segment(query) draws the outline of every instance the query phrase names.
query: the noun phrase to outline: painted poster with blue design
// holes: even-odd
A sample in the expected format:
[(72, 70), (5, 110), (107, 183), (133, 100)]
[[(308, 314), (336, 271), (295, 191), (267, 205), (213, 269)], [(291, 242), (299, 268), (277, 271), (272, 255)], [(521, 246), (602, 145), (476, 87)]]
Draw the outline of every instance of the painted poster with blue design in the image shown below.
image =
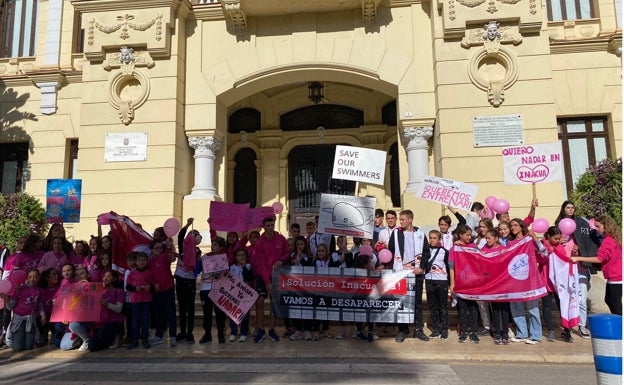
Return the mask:
[(80, 222), (81, 192), (82, 180), (76, 179), (49, 179), (47, 182), (46, 197), (46, 223), (76, 223)]

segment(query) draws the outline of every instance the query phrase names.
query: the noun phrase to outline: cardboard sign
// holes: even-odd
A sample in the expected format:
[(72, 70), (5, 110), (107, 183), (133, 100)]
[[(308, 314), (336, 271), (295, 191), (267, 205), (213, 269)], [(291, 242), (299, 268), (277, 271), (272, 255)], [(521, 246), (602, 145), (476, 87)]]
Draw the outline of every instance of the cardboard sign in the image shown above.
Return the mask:
[(554, 143), (547, 143), (503, 148), (502, 152), (504, 173), (504, 183), (509, 185), (516, 184), (525, 184), (564, 181), (564, 172), (561, 142)]
[(246, 224), (245, 231), (255, 229), (261, 228), (263, 220), (268, 217), (275, 217), (275, 211), (273, 207), (266, 207), (262, 206), (264, 207), (254, 208), (248, 209), (247, 214), (247, 219)]
[(209, 294), (209, 298), (231, 319), (237, 324), (241, 322), (250, 309), (255, 303), (258, 297), (258, 293), (248, 285), (242, 281), (228, 270), (221, 275), (220, 279), (213, 283), (212, 289)]
[(384, 185), (384, 177), (386, 162), (386, 153), (382, 151), (357, 147), (345, 146), (338, 145), (336, 148), (332, 178), (358, 181), (380, 185)]
[(249, 203), (239, 204), (215, 201), (211, 201), (210, 204), (209, 214), (210, 220), (210, 227), (215, 230), (222, 231), (233, 231), (237, 232), (246, 230), (248, 210), (249, 210)]
[(59, 290), (56, 297), (50, 320), (52, 322), (98, 322), (100, 319), (100, 314), (102, 306), (101, 302), (103, 289), (102, 282), (80, 282), (62, 286)]
[(80, 222), (81, 193), (82, 180), (76, 179), (47, 179), (46, 198), (46, 223), (76, 223)]
[(220, 272), (230, 269), (229, 268), (227, 256), (224, 252), (223, 254), (210, 255), (206, 255), (202, 256), (202, 272), (208, 274)]
[(419, 198), (435, 202), (455, 208), (460, 208), (469, 211), (478, 191), (478, 186), (443, 178), (439, 178), (434, 176), (425, 176), (422, 183), (414, 194)]
[(318, 233), (327, 233), (337, 235), (344, 235), (372, 239), (373, 235), (374, 219), (374, 215), (376, 200), (374, 197), (362, 197), (326, 194), (321, 194), (321, 199), (318, 229)]

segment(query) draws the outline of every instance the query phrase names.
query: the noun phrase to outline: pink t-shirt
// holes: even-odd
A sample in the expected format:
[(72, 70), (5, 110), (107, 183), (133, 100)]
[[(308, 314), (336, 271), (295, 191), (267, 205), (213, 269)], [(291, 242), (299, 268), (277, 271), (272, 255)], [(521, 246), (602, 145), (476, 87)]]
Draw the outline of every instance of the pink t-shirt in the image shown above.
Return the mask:
[[(124, 323), (125, 319), (124, 315), (119, 312), (115, 312), (111, 310), (107, 307), (102, 307), (99, 321), (97, 327), (101, 327), (105, 324), (113, 322)], [(111, 289), (104, 289), (101, 297), (111, 304), (124, 303), (125, 299), (125, 292), (120, 289), (115, 288)]]
[(41, 289), (42, 293), (42, 298), (41, 296), (44, 311), (49, 320), (53, 309), (54, 304), (54, 300), (59, 289), (60, 285), (56, 286), (51, 288), (47, 288)]
[(36, 315), (43, 311), (42, 302), (42, 292), (41, 288), (29, 286), (25, 284), (18, 288), (13, 298), (16, 302), (13, 312), (20, 316)]
[(601, 261), (603, 274), (608, 283), (622, 283), (622, 246), (618, 244), (611, 236), (607, 235), (604, 239), (599, 249), (598, 249), (596, 257)]
[(271, 240), (270, 240), (263, 234), (256, 243), (254, 249), (255, 253), (251, 261), (253, 271), (255, 271), (256, 275), (262, 279), (267, 286), (271, 286), (271, 279), (273, 267), (278, 261), (287, 262), (289, 261), (289, 249), (287, 240), (280, 234), (276, 232)]
[(51, 268), (53, 268), (60, 272), (61, 270), (61, 261), (65, 260), (66, 257), (63, 251), (57, 254), (53, 251), (49, 251), (44, 254), (41, 259), (38, 266), (39, 272), (41, 273)]
[[(153, 285), (155, 282), (153, 273), (148, 267), (148, 269), (141, 271), (137, 269), (132, 270), (128, 276), (126, 283), (128, 285), (136, 286), (140, 286)], [(150, 290), (142, 290), (140, 291), (131, 291), (129, 298), (130, 303), (152, 302), (152, 297)]]
[(44, 253), (41, 251), (36, 251), (34, 252), (22, 252), (18, 254), (14, 264), (13, 269), (18, 268), (27, 272), (34, 269), (38, 269), (39, 263), (42, 258)]
[(158, 292), (164, 292), (164, 291), (174, 287), (174, 280), (171, 271), (171, 263), (170, 256), (166, 253), (161, 253), (161, 254), (152, 259), (149, 263), (150, 271), (151, 269), (156, 283), (160, 285)]

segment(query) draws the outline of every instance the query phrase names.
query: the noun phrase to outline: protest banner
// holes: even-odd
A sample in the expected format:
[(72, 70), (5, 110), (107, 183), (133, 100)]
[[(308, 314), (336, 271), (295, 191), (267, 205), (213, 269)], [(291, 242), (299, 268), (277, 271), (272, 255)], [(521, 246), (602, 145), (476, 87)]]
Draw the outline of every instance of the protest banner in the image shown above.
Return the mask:
[(419, 198), (439, 203), (450, 207), (463, 209), (469, 211), (476, 197), (478, 190), (478, 186), (448, 179), (441, 178), (433, 176), (425, 176), (422, 183), (419, 185), (415, 195)]
[(564, 181), (564, 172), (561, 142), (555, 142), (553, 143), (546, 143), (513, 147), (507, 147), (502, 149), (502, 153), (504, 174), (504, 183), (507, 185), (520, 184), (529, 184), (551, 182)]
[(321, 199), (318, 228), (318, 232), (339, 235), (344, 235), (365, 238), (373, 238), (374, 216), (376, 201), (375, 197), (363, 197), (327, 194), (321, 194)]
[(214, 302), (214, 304), (218, 307), (231, 319), (237, 324), (241, 322), (250, 309), (255, 303), (258, 297), (258, 293), (248, 285), (242, 281), (236, 276), (229, 271), (225, 271), (218, 280), (214, 282), (208, 297)]
[(357, 147), (337, 145), (335, 154), (332, 178), (358, 181), (380, 185), (384, 185), (384, 177), (386, 162), (386, 152), (383, 151)]
[(279, 318), (309, 319), (354, 322), (414, 323), (415, 293), (413, 289), (415, 282), (415, 277), (411, 272), (371, 271), (364, 269), (296, 266), (282, 268), (273, 274), (274, 301), (271, 301), (274, 314)]
[(247, 219), (249, 208), (249, 203), (239, 204), (215, 201), (211, 201), (209, 210), (210, 226), (213, 230), (230, 232), (231, 231), (238, 232), (247, 230)]
[(65, 285), (59, 288), (55, 301), (50, 320), (52, 322), (99, 322), (102, 305), (101, 303), (103, 288), (102, 282), (79, 282)]
[(511, 302), (522, 302), (542, 297), (547, 294), (545, 283), (538, 271), (537, 263), (535, 255), (536, 249), (534, 241), (529, 235), (507, 249), (500, 249), (489, 253), (481, 251), (475, 248), (456, 245), (451, 249), (451, 258), (454, 258), (455, 274), (455, 282), (454, 293), (459, 297), (471, 300), (477, 300)]
[(224, 252), (223, 254), (210, 255), (206, 255), (202, 256), (202, 272), (208, 274), (220, 272), (230, 269), (229, 268), (227, 256)]
[(126, 216), (111, 211), (107, 213), (103, 213), (98, 216), (98, 225), (110, 225), (110, 235), (114, 238), (112, 261), (113, 269), (117, 271), (122, 275), (128, 267), (127, 262), (127, 257), (130, 252), (144, 252), (149, 256), (151, 252), (149, 246), (153, 239), (151, 235), (141, 228), (142, 227)]
[(82, 180), (76, 179), (48, 179), (46, 191), (46, 223), (76, 223), (80, 222), (81, 197), (81, 192)]

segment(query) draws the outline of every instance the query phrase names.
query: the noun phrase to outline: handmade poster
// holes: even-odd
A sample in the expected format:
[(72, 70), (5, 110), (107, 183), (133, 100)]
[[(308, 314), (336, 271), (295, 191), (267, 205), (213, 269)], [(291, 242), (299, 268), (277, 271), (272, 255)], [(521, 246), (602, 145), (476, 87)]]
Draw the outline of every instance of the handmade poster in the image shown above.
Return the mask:
[(229, 271), (225, 271), (217, 281), (213, 283), (212, 289), (209, 294), (209, 298), (231, 319), (237, 324), (241, 322), (250, 309), (255, 303), (258, 297), (258, 293), (248, 285), (242, 281), (236, 276)]
[(417, 197), (423, 199), (439, 203), (450, 207), (463, 209), (469, 211), (476, 196), (478, 191), (478, 186), (448, 179), (441, 178), (433, 176), (425, 176), (422, 182), (415, 193)]
[(386, 152), (383, 151), (357, 147), (337, 145), (336, 148), (332, 178), (357, 181), (380, 185), (384, 185), (384, 176), (386, 164)]
[(265, 206), (257, 208), (252, 208), (248, 209), (247, 216), (247, 220), (245, 228), (245, 231), (254, 229), (258, 229), (262, 227), (262, 222), (265, 218), (270, 217), (275, 217), (275, 209), (272, 207), (263, 207)]
[(48, 179), (46, 191), (46, 223), (76, 223), (80, 222), (81, 195), (82, 180), (78, 179)]
[(225, 270), (229, 270), (229, 266), (227, 256), (224, 252), (223, 254), (210, 255), (206, 255), (202, 256), (202, 272), (208, 274), (221, 272)]
[(373, 235), (374, 219), (374, 215), (376, 200), (374, 197), (363, 197), (327, 194), (321, 194), (321, 199), (318, 228), (318, 232), (372, 239)]
[(225, 231), (229, 232), (231, 231), (238, 232), (246, 230), (249, 207), (249, 203), (239, 204), (215, 201), (211, 201), (209, 210), (210, 226), (212, 230)]
[(52, 322), (98, 322), (100, 319), (100, 314), (102, 306), (101, 302), (103, 289), (102, 282), (79, 282), (65, 285), (60, 287), (56, 297), (50, 320)]
[(542, 297), (547, 294), (545, 283), (539, 273), (535, 256), (536, 248), (530, 235), (526, 237), (507, 249), (500, 249), (486, 254), (475, 248), (456, 245), (452, 248), (450, 258), (454, 259), (455, 273), (455, 282), (454, 293), (459, 297), (471, 300), (477, 300), (511, 302), (522, 302)]
[(275, 298), (271, 303), (275, 316), (279, 318), (306, 319), (353, 322), (414, 323), (415, 291), (414, 293), (415, 276), (409, 271), (402, 272), (382, 271), (372, 271), (364, 269), (297, 266), (285, 267), (274, 273), (272, 284)]
[(519, 184), (527, 184), (564, 181), (564, 170), (561, 141), (552, 143), (546, 143), (503, 148), (502, 153), (504, 173), (504, 183), (508, 185)]

